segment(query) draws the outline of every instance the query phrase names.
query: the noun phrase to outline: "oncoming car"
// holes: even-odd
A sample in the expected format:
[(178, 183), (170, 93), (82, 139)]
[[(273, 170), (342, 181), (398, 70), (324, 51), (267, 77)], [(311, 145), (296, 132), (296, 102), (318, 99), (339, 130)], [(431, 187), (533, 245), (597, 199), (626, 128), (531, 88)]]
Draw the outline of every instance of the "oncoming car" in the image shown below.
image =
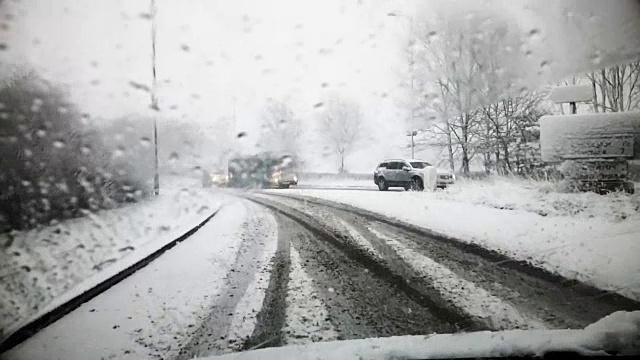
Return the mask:
[(293, 185), (298, 185), (298, 178), (296, 174), (290, 169), (281, 169), (277, 170), (270, 174), (269, 179), (269, 185), (280, 188), (288, 188)]
[(228, 185), (229, 181), (229, 174), (225, 171), (219, 171), (207, 172), (205, 171), (203, 175), (202, 184), (203, 187), (219, 186), (220, 187)]

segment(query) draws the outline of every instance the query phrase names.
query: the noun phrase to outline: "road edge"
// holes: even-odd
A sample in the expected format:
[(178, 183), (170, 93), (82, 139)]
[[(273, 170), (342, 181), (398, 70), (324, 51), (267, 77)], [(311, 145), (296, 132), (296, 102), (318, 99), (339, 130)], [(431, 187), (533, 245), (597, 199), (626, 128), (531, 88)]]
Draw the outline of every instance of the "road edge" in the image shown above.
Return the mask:
[(73, 297), (64, 303), (32, 320), (15, 331), (4, 337), (0, 343), (0, 355), (12, 349), (39, 332), (39, 331), (52, 324), (87, 302), (101, 294), (120, 282), (146, 266), (166, 252), (191, 236), (212, 219), (224, 205), (223, 203), (220, 207), (195, 226), (177, 238), (169, 242), (153, 252), (106, 279), (100, 282), (78, 295)]

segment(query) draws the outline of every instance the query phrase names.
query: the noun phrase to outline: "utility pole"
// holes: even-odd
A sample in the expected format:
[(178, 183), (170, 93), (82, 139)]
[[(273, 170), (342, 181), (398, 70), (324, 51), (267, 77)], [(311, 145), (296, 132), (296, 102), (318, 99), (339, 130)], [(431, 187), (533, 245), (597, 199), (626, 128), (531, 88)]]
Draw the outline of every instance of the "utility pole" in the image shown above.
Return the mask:
[(157, 82), (156, 71), (156, 14), (157, 10), (155, 0), (151, 0), (151, 7), (150, 11), (151, 15), (151, 20), (152, 28), (151, 26), (152, 46), (152, 76), (153, 74), (151, 93), (151, 108), (154, 112), (154, 186), (154, 194), (159, 196), (159, 190), (160, 186), (159, 175), (158, 146), (157, 119), (157, 113), (159, 109), (156, 93)]
[[(414, 136), (417, 135), (417, 131), (415, 129), (415, 107), (414, 84), (414, 77), (413, 73), (414, 61), (414, 56), (413, 45), (410, 51), (410, 62), (409, 66), (410, 86), (410, 117), (409, 122), (410, 130), (408, 136), (411, 136), (411, 158), (413, 159), (415, 156), (415, 151)], [(399, 18), (403, 18), (409, 21), (410, 30), (410, 34), (413, 39), (414, 33), (414, 22), (412, 17), (404, 15), (399, 13), (393, 12), (389, 12), (386, 16)]]

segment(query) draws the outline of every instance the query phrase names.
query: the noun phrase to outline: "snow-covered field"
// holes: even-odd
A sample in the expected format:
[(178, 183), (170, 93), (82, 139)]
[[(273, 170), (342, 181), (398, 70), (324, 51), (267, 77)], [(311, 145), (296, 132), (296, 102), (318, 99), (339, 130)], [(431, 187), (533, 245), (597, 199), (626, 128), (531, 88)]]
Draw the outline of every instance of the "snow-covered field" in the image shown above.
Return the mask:
[(0, 338), (29, 319), (82, 292), (170, 242), (197, 225), (219, 208), (226, 197), (213, 191), (202, 189), (198, 179), (167, 177), (163, 179), (160, 196), (132, 205), (113, 210), (90, 214), (86, 217), (62, 221), (57, 225), (2, 235), (2, 243), (11, 244), (0, 253)]
[(635, 299), (640, 299), (640, 260), (640, 195), (612, 194), (604, 196), (591, 193), (572, 194), (558, 192), (559, 185), (552, 182), (538, 182), (508, 178), (493, 177), (482, 180), (461, 180), (455, 185), (445, 190), (431, 193), (299, 189), (282, 193), (316, 197), (352, 205), (392, 217), (501, 252), (515, 259), (522, 260), (567, 277), (587, 282), (604, 289), (615, 291)]
[(338, 187), (342, 188), (346, 187), (351, 188), (358, 188), (363, 187), (375, 189), (377, 188), (373, 181), (373, 177), (363, 178), (363, 175), (351, 176), (351, 178), (346, 175), (341, 177), (337, 176), (324, 176), (312, 174), (307, 175), (303, 174), (299, 176), (299, 186), (302, 187)]

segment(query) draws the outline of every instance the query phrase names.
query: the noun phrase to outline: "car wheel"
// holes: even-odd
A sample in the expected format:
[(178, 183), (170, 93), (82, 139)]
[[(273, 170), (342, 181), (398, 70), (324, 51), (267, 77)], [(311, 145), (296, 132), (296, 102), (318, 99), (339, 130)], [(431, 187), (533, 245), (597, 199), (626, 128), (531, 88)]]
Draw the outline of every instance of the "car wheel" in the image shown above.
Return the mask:
[(388, 188), (386, 181), (384, 178), (379, 178), (378, 181), (378, 187), (380, 191), (386, 191)]
[(423, 180), (417, 177), (416, 177), (411, 180), (411, 189), (414, 191), (423, 191), (424, 189)]
[(411, 184), (408, 184), (404, 186), (404, 190), (406, 191), (410, 191), (411, 189)]
[(288, 189), (290, 185), (288, 184), (284, 184), (279, 186), (281, 187), (280, 188), (284, 189)]

